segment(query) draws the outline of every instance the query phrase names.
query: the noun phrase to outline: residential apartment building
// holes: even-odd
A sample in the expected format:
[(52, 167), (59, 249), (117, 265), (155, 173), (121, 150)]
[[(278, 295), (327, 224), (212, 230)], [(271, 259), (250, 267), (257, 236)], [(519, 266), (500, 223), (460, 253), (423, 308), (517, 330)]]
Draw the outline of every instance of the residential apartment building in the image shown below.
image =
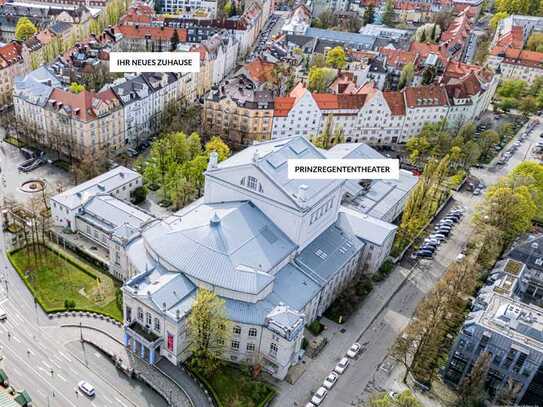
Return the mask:
[(213, 89), (204, 100), (203, 116), (203, 125), (205, 133), (211, 136), (219, 134), (230, 143), (237, 146), (246, 146), (251, 144), (255, 141), (262, 141), (271, 139), (273, 115), (273, 96), (270, 91), (259, 90), (254, 82), (244, 75), (240, 75), (226, 81)]
[(0, 47), (0, 107), (11, 104), (14, 81), (17, 76), (24, 75), (30, 70), (29, 62), (29, 52), (24, 46), (15, 41)]
[[(360, 265), (376, 270), (388, 252), (396, 227), (360, 211), (353, 206), (343, 207), (346, 196), (361, 198), (368, 191), (355, 181), (348, 183), (344, 180), (302, 180), (295, 182), (286, 178), (287, 160), (293, 158), (329, 159), (328, 152), (319, 150), (302, 136), (256, 143), (220, 163), (215, 153), (211, 154), (209, 165), (205, 175), (205, 192), (202, 198), (168, 218), (152, 220), (141, 225), (140, 234), (125, 247), (128, 268), (124, 275), (131, 276), (124, 285), (125, 345), (149, 363), (153, 363), (162, 357), (177, 365), (189, 356), (186, 322), (199, 287), (212, 290), (224, 300), (227, 314), (232, 323), (232, 334), (229, 342), (224, 344), (224, 358), (237, 363), (258, 363), (275, 378), (284, 379), (289, 368), (299, 360), (304, 325), (321, 315), (358, 272)], [(366, 145), (337, 146), (333, 156), (361, 155), (382, 156)], [(392, 195), (383, 198), (393, 206), (402, 201)], [(366, 240), (369, 229), (377, 234), (371, 242)], [(415, 183), (417, 178), (405, 173)], [(365, 251), (370, 244), (374, 249)]]
[(543, 396), (543, 324), (541, 302), (541, 296), (538, 292), (541, 280), (540, 275), (543, 263), (543, 238), (539, 236), (528, 236), (528, 238), (512, 248), (505, 258), (497, 263), (486, 284), (480, 291), (472, 306), (472, 311), (468, 316), (452, 348), (444, 377), (448, 382), (457, 385), (468, 375), (473, 365), (484, 351), (491, 356), (487, 383), (492, 395), (510, 382), (519, 388), (515, 402), (524, 405), (539, 405)]
[(524, 80), (530, 83), (536, 78), (543, 74), (543, 53), (524, 49), (527, 41), (531, 34), (535, 32), (543, 32), (543, 17), (513, 15), (499, 21), (497, 28), (492, 41), (490, 53), (487, 61), (489, 65), (505, 79), (519, 79)]
[(85, 157), (114, 155), (123, 151), (128, 147), (137, 147), (151, 135), (158, 132), (161, 118), (166, 106), (182, 97), (195, 98), (193, 75), (186, 75), (145, 73), (139, 76), (129, 76), (116, 81), (100, 92), (85, 91), (75, 94), (66, 89), (56, 76), (47, 68), (43, 67), (16, 81), (14, 96), (15, 113), (18, 123), (24, 123), (31, 131), (23, 133), (36, 143), (47, 146), (69, 158), (81, 159)]
[(424, 124), (437, 122), (444, 119), (452, 126), (477, 118), (482, 112), (486, 111), (498, 84), (498, 77), (482, 69), (474, 70), (472, 66), (456, 62), (447, 66), (438, 84), (408, 87), (400, 91), (382, 91), (371, 82), (357, 88), (354, 84), (345, 84), (341, 89), (350, 89), (350, 93), (332, 94), (311, 93), (301, 84), (297, 85), (288, 97), (275, 98), (272, 138), (292, 136), (303, 136), (308, 138), (321, 134), (327, 122), (333, 132), (341, 129), (347, 142), (362, 142), (372, 144), (389, 144), (404, 143), (411, 137), (419, 133)]

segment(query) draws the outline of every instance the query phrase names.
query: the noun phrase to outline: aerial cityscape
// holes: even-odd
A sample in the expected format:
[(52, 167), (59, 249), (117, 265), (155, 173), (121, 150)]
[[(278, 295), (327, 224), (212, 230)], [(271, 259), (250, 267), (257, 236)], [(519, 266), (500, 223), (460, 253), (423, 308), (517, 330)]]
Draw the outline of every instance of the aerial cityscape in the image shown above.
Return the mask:
[(0, 0), (0, 407), (448, 407), (543, 406), (543, 2), (519, 0)]

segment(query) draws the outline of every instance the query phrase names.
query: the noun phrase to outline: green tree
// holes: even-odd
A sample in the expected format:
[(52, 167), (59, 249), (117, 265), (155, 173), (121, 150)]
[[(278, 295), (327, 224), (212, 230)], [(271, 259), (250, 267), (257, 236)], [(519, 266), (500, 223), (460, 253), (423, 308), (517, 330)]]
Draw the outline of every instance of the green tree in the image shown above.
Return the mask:
[(465, 377), (459, 387), (459, 397), (455, 405), (457, 407), (485, 407), (488, 396), (485, 388), (485, 384), (488, 373), (488, 371), (491, 361), (491, 357), (489, 353), (483, 352), (478, 358), (473, 367), (469, 375)]
[(489, 22), (489, 26), (493, 32), (494, 31), (498, 28), (497, 27), (498, 23), (503, 19), (507, 18), (509, 15), (506, 11), (499, 11), (492, 16)]
[(312, 67), (309, 72), (308, 79), (308, 89), (315, 92), (324, 92), (332, 81), (335, 78), (336, 74), (334, 70), (329, 68), (320, 68)]
[(480, 140), (481, 152), (483, 156), (488, 156), (492, 150), (494, 146), (500, 142), (500, 137), (498, 133), (493, 130), (487, 130), (482, 132), (480, 136)]
[(320, 53), (315, 53), (311, 56), (310, 67), (311, 68), (315, 67), (317, 68), (321, 68), (326, 67), (326, 59), (324, 55)]
[(226, 313), (224, 301), (211, 291), (199, 288), (189, 316), (187, 322), (187, 332), (189, 340), (189, 346), (193, 356), (191, 360), (193, 367), (203, 372), (206, 376), (210, 377), (220, 365), (220, 358), (224, 350), (224, 344), (230, 339), (231, 325)]
[(213, 136), (211, 140), (206, 143), (205, 147), (205, 151), (208, 156), (212, 151), (217, 152), (218, 156), (219, 162), (224, 160), (230, 156), (230, 149), (226, 143), (218, 136)]
[(518, 108), (523, 114), (526, 118), (527, 117), (535, 113), (538, 109), (538, 105), (537, 100), (535, 97), (528, 95), (529, 96), (524, 96), (520, 101)]
[(537, 207), (533, 201), (529, 188), (525, 186), (512, 187), (505, 182), (501, 182), (490, 187), (485, 195), (483, 203), (478, 207), (474, 217), (475, 224), (479, 226), (485, 224), (494, 227), (503, 234), (505, 241), (509, 243), (522, 233), (528, 231), (532, 225), (532, 221), (537, 211)]
[(15, 32), (15, 36), (18, 41), (25, 41), (34, 35), (37, 31), (37, 29), (33, 22), (27, 17), (20, 17), (17, 22)]
[(78, 94), (84, 91), (85, 91), (85, 89), (84, 85), (74, 82), (72, 82), (69, 87), (70, 92), (75, 93), (73, 94)]
[(539, 32), (533, 32), (528, 39), (526, 48), (533, 51), (542, 52), (543, 52), (543, 33)]
[(400, 74), (400, 78), (399, 80), (398, 87), (400, 90), (409, 85), (413, 79), (414, 75), (414, 64), (412, 63), (408, 63), (404, 65)]
[(338, 46), (329, 50), (326, 55), (326, 63), (327, 65), (337, 69), (342, 69), (347, 65), (345, 52), (343, 48)]
[(501, 83), (496, 92), (500, 98), (513, 98), (518, 99), (524, 95), (527, 90), (527, 86), (526, 81), (514, 79), (509, 80), (505, 80)]
[(387, 26), (392, 27), (394, 26), (395, 13), (394, 10), (394, 4), (393, 0), (387, 0), (385, 4), (385, 7), (382, 16), (382, 23)]
[(375, 18), (375, 12), (374, 7), (373, 5), (369, 5), (365, 10), (363, 16), (363, 23), (364, 25), (371, 24), (374, 22)]

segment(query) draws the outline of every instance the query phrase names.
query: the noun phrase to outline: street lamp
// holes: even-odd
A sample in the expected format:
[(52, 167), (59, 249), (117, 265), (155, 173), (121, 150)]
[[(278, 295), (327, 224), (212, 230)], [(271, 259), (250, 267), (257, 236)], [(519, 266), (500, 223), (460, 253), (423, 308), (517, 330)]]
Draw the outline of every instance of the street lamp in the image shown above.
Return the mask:
[(81, 320), (79, 324), (80, 330), (80, 342), (83, 342), (84, 340), (82, 330), (82, 324)]

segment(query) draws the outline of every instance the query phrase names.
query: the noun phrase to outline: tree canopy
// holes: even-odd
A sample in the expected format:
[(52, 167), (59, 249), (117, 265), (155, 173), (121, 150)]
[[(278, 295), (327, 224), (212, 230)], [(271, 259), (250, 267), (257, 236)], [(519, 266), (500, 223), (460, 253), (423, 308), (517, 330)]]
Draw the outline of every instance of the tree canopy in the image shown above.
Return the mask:
[(320, 92), (324, 92), (335, 77), (336, 73), (334, 69), (328, 68), (323, 67), (323, 68), (312, 67), (309, 72), (308, 79), (308, 89), (311, 91)]
[(15, 36), (18, 41), (25, 41), (31, 37), (37, 32), (37, 28), (31, 20), (27, 17), (20, 17), (18, 20), (16, 25)]
[(192, 364), (194, 368), (201, 369), (207, 376), (211, 376), (215, 370), (219, 367), (220, 363), (219, 359), (223, 352), (225, 344), (230, 336), (231, 328), (231, 324), (227, 316), (224, 301), (212, 292), (205, 289), (200, 288), (197, 292), (196, 298), (192, 306), (190, 314), (187, 321), (187, 331), (190, 343), (190, 349), (192, 352)]
[(338, 69), (343, 69), (347, 64), (345, 51), (342, 47), (338, 46), (329, 50), (326, 54), (326, 64), (331, 67)]

